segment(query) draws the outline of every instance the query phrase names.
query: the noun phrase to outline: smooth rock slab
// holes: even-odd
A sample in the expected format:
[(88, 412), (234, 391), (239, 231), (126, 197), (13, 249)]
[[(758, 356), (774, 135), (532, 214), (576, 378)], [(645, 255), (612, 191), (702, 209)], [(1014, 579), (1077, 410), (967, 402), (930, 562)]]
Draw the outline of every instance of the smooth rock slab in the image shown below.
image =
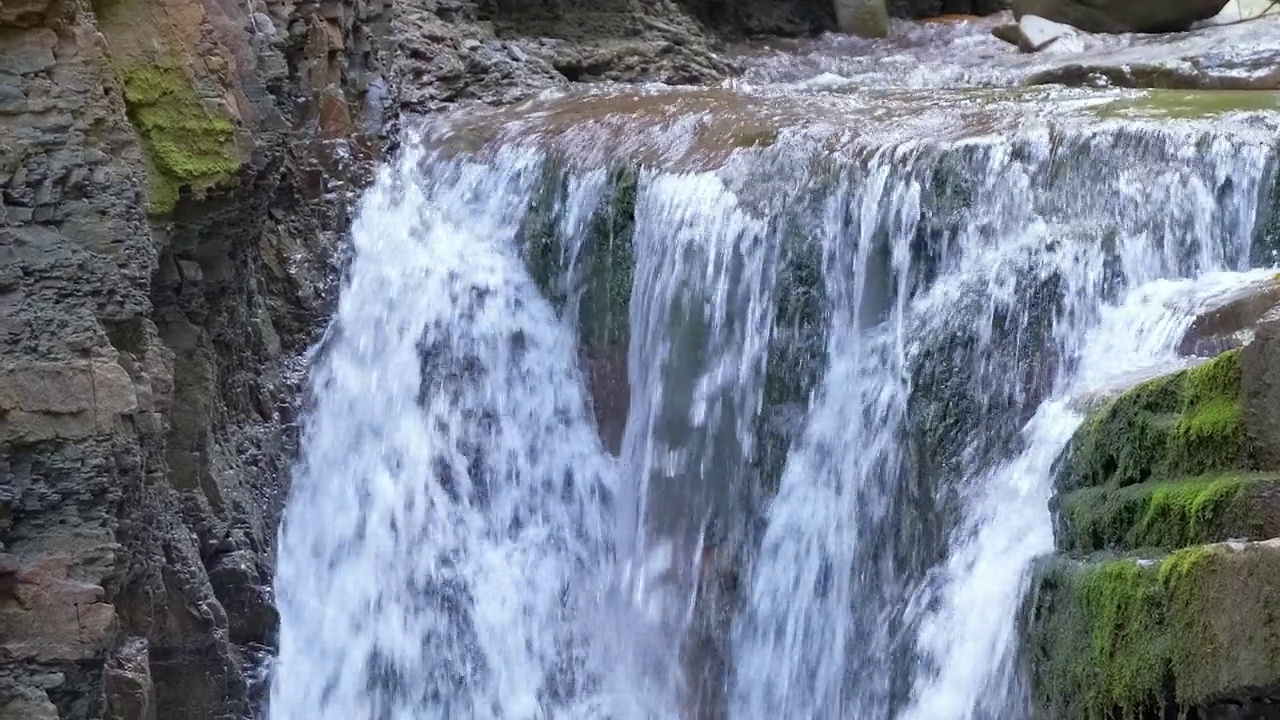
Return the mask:
[(1036, 72), (1026, 79), (1027, 85), (1053, 84), (1194, 90), (1280, 90), (1280, 29), (1280, 16), (1269, 16), (1253, 21), (1203, 29), (1188, 33), (1113, 37), (1116, 47), (1098, 49), (1073, 57), (1064, 57), (1061, 65)]
[(1254, 338), (1257, 326), (1272, 309), (1280, 306), (1280, 276), (1262, 285), (1244, 288), (1223, 298), (1197, 317), (1178, 344), (1178, 354), (1204, 357), (1210, 357), (1244, 345)]

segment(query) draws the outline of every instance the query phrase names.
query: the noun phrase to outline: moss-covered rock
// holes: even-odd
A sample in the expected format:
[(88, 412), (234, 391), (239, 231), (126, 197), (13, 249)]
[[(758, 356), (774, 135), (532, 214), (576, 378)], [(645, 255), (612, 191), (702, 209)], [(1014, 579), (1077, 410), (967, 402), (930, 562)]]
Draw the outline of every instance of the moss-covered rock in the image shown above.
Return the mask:
[(1188, 545), (1232, 539), (1263, 539), (1279, 535), (1280, 478), (1272, 475), (1223, 474), (1171, 481), (1155, 481), (1123, 487), (1106, 486), (1086, 488), (1066, 494), (1057, 500), (1058, 544), (1063, 551), (1152, 548), (1175, 549)]
[(211, 111), (202, 102), (184, 68), (177, 64), (126, 63), (116, 66), (117, 77), (122, 87), (130, 120), (142, 138), (149, 164), (149, 210), (154, 215), (165, 215), (172, 211), (182, 187), (186, 186), (198, 195), (233, 178), (241, 163), (234, 153), (235, 127), (228, 117)]
[(1203, 710), (1222, 700), (1246, 700), (1259, 690), (1280, 685), (1280, 619), (1274, 611), (1280, 598), (1280, 539), (1266, 542), (1193, 546), (1159, 559), (1114, 558), (1082, 562), (1054, 558), (1039, 569), (1029, 632), (1036, 703), (1042, 716), (1058, 718), (1123, 718), (1160, 717), (1167, 711)]
[(1161, 479), (1198, 476), (1209, 473), (1252, 469), (1256, 462), (1250, 457), (1250, 444), (1244, 422), (1239, 354), (1237, 349), (1193, 368), (1142, 383), (1099, 408), (1088, 417), (1074, 435), (1058, 474), (1059, 489), (1064, 491), (1108, 484), (1119, 487)]

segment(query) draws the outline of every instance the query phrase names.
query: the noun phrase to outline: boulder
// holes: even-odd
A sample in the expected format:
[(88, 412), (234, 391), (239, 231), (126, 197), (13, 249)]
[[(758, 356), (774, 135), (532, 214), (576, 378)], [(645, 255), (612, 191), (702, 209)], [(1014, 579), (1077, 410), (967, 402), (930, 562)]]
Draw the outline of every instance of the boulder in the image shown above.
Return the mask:
[(1196, 25), (1196, 28), (1235, 23), (1258, 18), (1267, 15), (1280, 15), (1280, 4), (1270, 0), (1228, 0), (1226, 6), (1215, 16)]
[(992, 28), (991, 33), (994, 37), (1012, 45), (1016, 46), (1020, 45), (1021, 32), (1018, 23), (1005, 23)]
[(1023, 15), (1015, 25), (1014, 42), (1024, 54), (1046, 51), (1074, 53), (1083, 52), (1085, 48), (1083, 35), (1077, 28), (1034, 15)]
[(1177, 349), (1180, 355), (1188, 356), (1211, 357), (1246, 344), (1254, 337), (1257, 324), (1275, 310), (1280, 309), (1280, 276), (1260, 285), (1252, 285), (1220, 298), (1195, 319), (1180, 341)]
[(1187, 31), (1195, 22), (1206, 20), (1220, 14), (1228, 0), (1013, 0), (1012, 7), (1016, 18), (1033, 15), (1057, 22), (1067, 24), (1088, 32), (1116, 33), (1135, 32), (1149, 33)]
[(889, 29), (889, 17), (884, 0), (835, 0), (835, 10), (838, 27), (842, 33), (868, 38), (887, 37)]
[(1254, 446), (1258, 461), (1268, 467), (1280, 467), (1280, 312), (1273, 311), (1257, 327), (1253, 341), (1241, 350), (1242, 384), (1241, 390), (1244, 410), (1244, 424)]

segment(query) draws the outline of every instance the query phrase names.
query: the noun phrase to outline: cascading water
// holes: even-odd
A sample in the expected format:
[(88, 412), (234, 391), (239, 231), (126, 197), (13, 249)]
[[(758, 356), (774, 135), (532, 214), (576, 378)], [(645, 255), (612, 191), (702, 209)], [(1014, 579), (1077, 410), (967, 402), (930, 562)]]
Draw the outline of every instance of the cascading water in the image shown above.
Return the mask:
[[(339, 309), (313, 369), (314, 397), (280, 547), (281, 642), (269, 708), (273, 718), (837, 718), (927, 720), (1029, 717), (1018, 668), (1016, 619), (1034, 558), (1051, 550), (1051, 466), (1079, 420), (1074, 399), (1126, 375), (1174, 361), (1172, 348), (1203, 295), (1242, 283), (1272, 151), (1261, 134), (1189, 124), (1170, 128), (1120, 123), (974, 132), (955, 139), (841, 138), (804, 125), (726, 130), (713, 147), (689, 128), (714, 127), (687, 96), (672, 98), (681, 115), (650, 122), (632, 110), (556, 129), (556, 111), (531, 111), (479, 154), (450, 154), (450, 129), (412, 141), (366, 196), (353, 237), (356, 252)], [(598, 147), (618, 147), (612, 169), (599, 167)]]

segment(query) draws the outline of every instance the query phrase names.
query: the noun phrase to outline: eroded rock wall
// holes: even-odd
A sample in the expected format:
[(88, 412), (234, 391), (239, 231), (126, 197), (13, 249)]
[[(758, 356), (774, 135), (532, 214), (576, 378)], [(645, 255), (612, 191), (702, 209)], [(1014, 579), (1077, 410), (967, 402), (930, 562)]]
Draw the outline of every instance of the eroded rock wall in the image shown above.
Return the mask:
[(269, 591), (274, 539), (286, 481), (297, 358), (329, 305), (349, 186), (360, 181), (359, 161), (379, 146), (385, 113), (378, 34), (387, 8), (361, 0), (244, 3), (219, 0), (23, 0), (0, 10), (0, 427), (0, 718), (191, 718), (248, 716), (255, 702), (255, 665), (270, 645), (276, 621)]

